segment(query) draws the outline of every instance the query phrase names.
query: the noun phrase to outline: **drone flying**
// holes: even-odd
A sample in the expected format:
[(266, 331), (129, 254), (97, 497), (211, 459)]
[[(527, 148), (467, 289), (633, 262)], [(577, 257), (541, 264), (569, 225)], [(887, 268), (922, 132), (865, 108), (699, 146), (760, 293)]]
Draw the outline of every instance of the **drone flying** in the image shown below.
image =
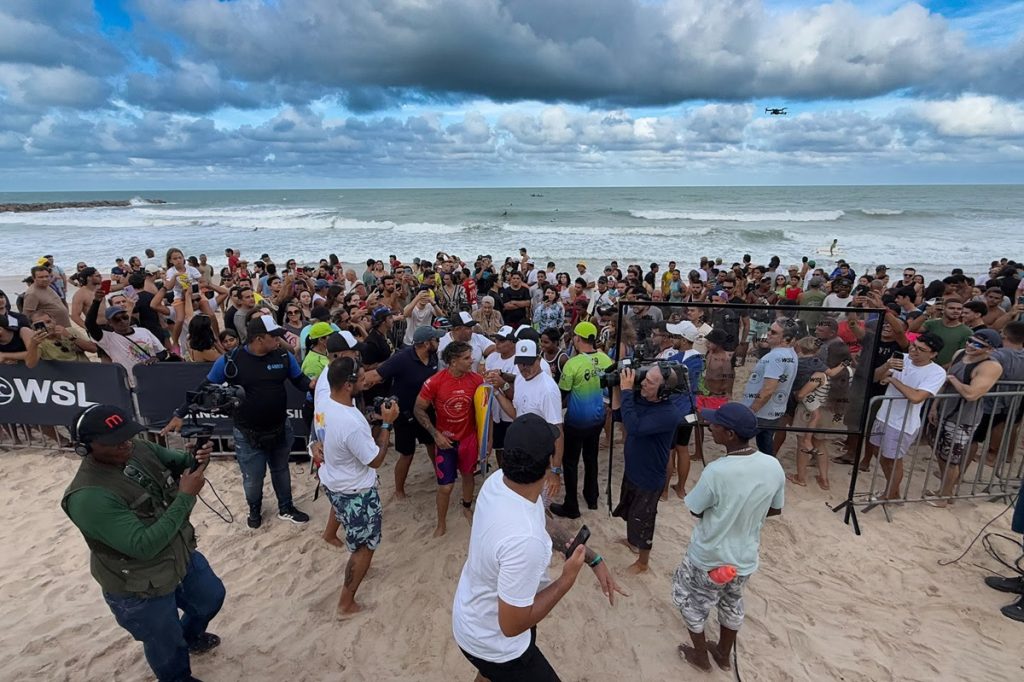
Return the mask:
[(787, 115), (787, 107), (781, 108), (765, 108), (765, 113), (774, 116)]

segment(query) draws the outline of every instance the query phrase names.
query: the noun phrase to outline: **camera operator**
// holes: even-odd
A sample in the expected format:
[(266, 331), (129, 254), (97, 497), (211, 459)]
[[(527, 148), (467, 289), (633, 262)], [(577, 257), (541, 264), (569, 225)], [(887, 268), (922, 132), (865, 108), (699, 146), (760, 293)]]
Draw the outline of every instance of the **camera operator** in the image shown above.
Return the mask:
[(332, 362), (328, 369), (329, 399), (317, 402), (315, 422), (323, 430), (318, 435), (323, 446), (323, 455), (318, 474), (338, 521), (345, 529), (345, 541), (350, 554), (346, 567), (344, 582), (338, 605), (339, 615), (350, 615), (362, 610), (355, 600), (356, 592), (370, 565), (373, 553), (381, 541), (382, 508), (377, 486), (377, 469), (383, 463), (390, 446), (392, 424), (399, 414), (398, 403), (388, 400), (382, 404), (380, 414), (382, 420), (380, 432), (375, 442), (368, 422), (362, 411), (354, 405), (354, 397), (363, 390), (365, 371), (355, 358), (341, 358)]
[(385, 380), (391, 380), (391, 390), (398, 399), (400, 413), (394, 422), (395, 448), (401, 456), (395, 466), (395, 498), (406, 499), (405, 484), (417, 443), (423, 444), (430, 459), (434, 462), (434, 440), (430, 433), (415, 418), (413, 412), (417, 397), (425, 382), (438, 371), (438, 337), (444, 334), (430, 326), (421, 326), (413, 332), (413, 344), (400, 350), (374, 370), (367, 372), (363, 390)]
[(634, 387), (638, 372), (628, 366), (620, 370), (621, 411), (626, 434), (624, 446), (624, 473), (620, 491), (620, 500), (612, 515), (625, 520), (627, 525), (627, 535), (623, 543), (633, 552), (638, 554), (637, 560), (626, 570), (633, 575), (647, 571), (654, 531), (658, 503), (666, 484), (669, 456), (674, 445), (676, 429), (690, 411), (683, 406), (682, 399), (688, 399), (688, 381), (679, 373), (687, 370), (680, 365), (674, 371), (671, 365), (658, 363), (647, 368), (636, 391)]
[(205, 481), (204, 474), (212, 447), (208, 443), (190, 456), (134, 437), (145, 429), (118, 407), (94, 404), (81, 412), (70, 427), (71, 437), (83, 461), (61, 500), (61, 507), (81, 532), (90, 550), (91, 571), (119, 625), (143, 644), (146, 659), (159, 681), (192, 680), (189, 655), (204, 653), (220, 644), (220, 639), (205, 629), (222, 607), (226, 589), (197, 548), (194, 529), (188, 518)]
[[(259, 528), (262, 523), (263, 482), (268, 466), (278, 503), (278, 518), (300, 524), (308, 523), (309, 517), (293, 505), (288, 461), (294, 437), (287, 411), (287, 395), (284, 383), (288, 379), (300, 392), (310, 390), (316, 383), (304, 375), (292, 354), (280, 348), (279, 339), (284, 336), (284, 330), (268, 314), (255, 317), (246, 324), (247, 344), (217, 360), (199, 389), (209, 384), (227, 383), (243, 387), (246, 396), (234, 413), (234, 437), (236, 458), (242, 473), (244, 490), (249, 509), (247, 523), (250, 528)], [(187, 403), (179, 407), (161, 434), (180, 430), (188, 408)]]

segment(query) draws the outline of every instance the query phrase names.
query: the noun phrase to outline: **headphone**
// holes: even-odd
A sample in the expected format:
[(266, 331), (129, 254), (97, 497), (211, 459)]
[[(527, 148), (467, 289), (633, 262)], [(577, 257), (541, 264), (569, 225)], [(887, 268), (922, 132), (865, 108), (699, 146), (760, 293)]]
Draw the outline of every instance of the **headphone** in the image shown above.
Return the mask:
[(90, 411), (100, 406), (98, 403), (87, 408), (81, 412), (72, 425), (70, 432), (74, 452), (81, 457), (87, 457), (91, 452), (91, 447), (90, 443), (82, 441), (79, 436), (81, 424)]

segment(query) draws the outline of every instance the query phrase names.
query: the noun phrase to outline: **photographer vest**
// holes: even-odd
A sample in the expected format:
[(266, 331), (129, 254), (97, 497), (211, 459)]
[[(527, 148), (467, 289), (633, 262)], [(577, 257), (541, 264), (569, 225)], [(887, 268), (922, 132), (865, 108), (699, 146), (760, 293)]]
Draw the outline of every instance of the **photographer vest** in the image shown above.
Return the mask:
[[(196, 547), (194, 528), (189, 521), (185, 521), (165, 548), (150, 559), (139, 559), (128, 556), (82, 533), (91, 551), (90, 564), (91, 573), (105, 593), (132, 594), (144, 597), (157, 597), (173, 592), (186, 574), (191, 554)], [(119, 496), (145, 526), (153, 525), (177, 497), (177, 483), (171, 473), (144, 441), (136, 440), (131, 458), (123, 470), (98, 464), (90, 457), (84, 458), (76, 475), (66, 490), (61, 502), (62, 509), (68, 514), (68, 498), (76, 492), (88, 488), (101, 488)]]

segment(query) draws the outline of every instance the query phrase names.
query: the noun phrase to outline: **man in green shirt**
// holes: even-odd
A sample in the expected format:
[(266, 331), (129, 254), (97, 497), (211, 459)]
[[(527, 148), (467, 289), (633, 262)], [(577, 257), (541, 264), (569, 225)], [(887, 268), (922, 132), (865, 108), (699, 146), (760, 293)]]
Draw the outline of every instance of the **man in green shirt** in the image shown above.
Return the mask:
[(933, 361), (945, 368), (949, 367), (953, 357), (958, 350), (963, 349), (973, 332), (971, 328), (962, 323), (963, 303), (958, 297), (947, 295), (944, 299), (929, 307), (926, 314), (918, 317), (910, 322), (910, 330), (922, 333), (930, 332), (941, 338), (944, 344), (942, 349)]
[(122, 410), (111, 405), (94, 405), (81, 412), (71, 426), (71, 435), (82, 461), (77, 474), (65, 492), (61, 506), (81, 532), (91, 551), (91, 573), (100, 585), (106, 601), (118, 623), (143, 644), (146, 659), (159, 681), (197, 680), (191, 674), (189, 655), (207, 652), (221, 643), (219, 638), (205, 629), (221, 608), (225, 594), (223, 583), (213, 572), (204, 556), (196, 550), (195, 533), (188, 517), (205, 482), (204, 474), (212, 446), (207, 444), (190, 456), (134, 437), (144, 429)]

